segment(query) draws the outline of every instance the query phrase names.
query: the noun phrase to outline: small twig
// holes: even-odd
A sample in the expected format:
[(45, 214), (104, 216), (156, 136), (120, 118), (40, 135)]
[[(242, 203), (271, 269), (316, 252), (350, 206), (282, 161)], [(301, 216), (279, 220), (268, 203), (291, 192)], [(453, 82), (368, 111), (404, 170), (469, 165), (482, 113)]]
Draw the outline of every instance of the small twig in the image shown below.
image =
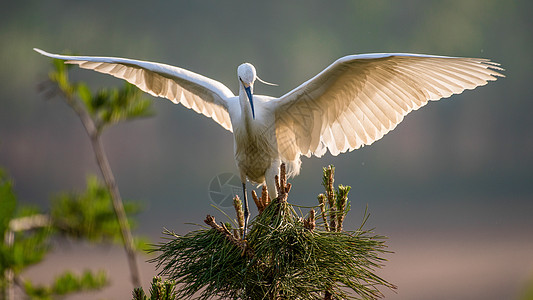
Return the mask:
[(50, 219), (49, 215), (39, 214), (13, 219), (9, 223), (9, 229), (15, 232), (29, 230), (35, 228), (45, 227), (50, 225)]
[(231, 233), (224, 224), (221, 226), (217, 224), (214, 217), (210, 215), (207, 215), (205, 220), (204, 221), (206, 224), (210, 226), (217, 231), (222, 234), (232, 243), (236, 246), (240, 248), (243, 252), (245, 254), (249, 257), (253, 257), (253, 252), (251, 248), (247, 247), (247, 245), (246, 241), (238, 239), (232, 234)]
[[(10, 267), (9, 267), (4, 270), (4, 274), (1, 274), (4, 276), (5, 288), (4, 292), (5, 292), (3, 296), (8, 300), (16, 299), (15, 298), (15, 292), (13, 284), (14, 283), (15, 275), (14, 270)], [(8, 249), (13, 247), (14, 243), (15, 232), (8, 227), (4, 234), (4, 245), (9, 248)]]

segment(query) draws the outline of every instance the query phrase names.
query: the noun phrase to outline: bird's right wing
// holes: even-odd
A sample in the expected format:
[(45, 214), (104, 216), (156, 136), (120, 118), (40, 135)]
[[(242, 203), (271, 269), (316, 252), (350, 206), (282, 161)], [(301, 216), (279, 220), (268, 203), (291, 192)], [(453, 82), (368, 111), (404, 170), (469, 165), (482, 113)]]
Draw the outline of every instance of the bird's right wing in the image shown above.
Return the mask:
[(232, 126), (228, 110), (228, 99), (235, 95), (226, 86), (219, 82), (190, 71), (180, 68), (164, 64), (129, 59), (109, 57), (75, 56), (69, 56), (53, 54), (34, 48), (40, 54), (57, 59), (66, 60), (66, 63), (76, 64), (83, 68), (107, 74), (123, 79), (154, 96), (166, 98), (177, 104), (181, 103), (186, 107), (211, 118), (227, 130), (232, 131)]
[(278, 148), (283, 160), (292, 161), (298, 158), (300, 154), (322, 156), (328, 148), (332, 156), (370, 144), (379, 139), (401, 122), (406, 114), (423, 106), (430, 100), (437, 100), (485, 84), (489, 81), (496, 80), (496, 76), (504, 76), (496, 71), (501, 69), (497, 64), (485, 59), (448, 57), (412, 54), (362, 54), (343, 57), (314, 77), (272, 103), (275, 113), (275, 123)]

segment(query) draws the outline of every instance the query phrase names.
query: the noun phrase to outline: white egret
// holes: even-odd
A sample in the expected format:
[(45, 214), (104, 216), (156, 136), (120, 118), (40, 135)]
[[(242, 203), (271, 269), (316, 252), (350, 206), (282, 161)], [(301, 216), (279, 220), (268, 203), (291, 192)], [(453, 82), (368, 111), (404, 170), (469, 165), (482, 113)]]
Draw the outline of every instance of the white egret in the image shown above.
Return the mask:
[(152, 95), (169, 99), (210, 118), (234, 134), (234, 152), (242, 183), (244, 196), (245, 230), (249, 217), (246, 189), (246, 180), (259, 184), (266, 184), (270, 195), (276, 196), (274, 177), (279, 171), (280, 162), (285, 162), (289, 176), (298, 175), (301, 166), (300, 155), (321, 157), (328, 149), (333, 156), (356, 149), (380, 139), (402, 121), (406, 114), (423, 106), (430, 100), (438, 100), (485, 84), (502, 76), (500, 65), (486, 59), (395, 53), (351, 55), (339, 59), (318, 74), (286, 94), (278, 98), (253, 94), (254, 83), (257, 77), (255, 68), (249, 62), (238, 66), (239, 93), (237, 97), (222, 83), (187, 70), (169, 65), (123, 58), (57, 55), (34, 49), (41, 54), (126, 80)]

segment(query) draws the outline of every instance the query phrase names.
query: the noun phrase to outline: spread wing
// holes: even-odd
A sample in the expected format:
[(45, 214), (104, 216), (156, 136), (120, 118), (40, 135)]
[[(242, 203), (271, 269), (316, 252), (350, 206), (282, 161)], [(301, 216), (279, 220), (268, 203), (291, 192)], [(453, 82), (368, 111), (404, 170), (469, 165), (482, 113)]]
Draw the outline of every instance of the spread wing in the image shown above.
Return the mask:
[(125, 80), (135, 85), (144, 91), (154, 96), (166, 98), (177, 104), (181, 103), (186, 107), (211, 118), (227, 130), (232, 131), (232, 127), (228, 110), (228, 99), (235, 95), (226, 86), (219, 82), (187, 70), (169, 65), (123, 58), (80, 56), (67, 56), (48, 53), (39, 49), (33, 49), (40, 54), (57, 59), (66, 60), (66, 63), (76, 64), (83, 68), (111, 75)]
[(445, 57), (424, 55), (390, 53), (392, 54), (368, 54), (347, 56), (338, 60), (314, 77), (283, 96), (276, 102), (275, 112), (276, 132), (279, 150), (283, 159), (291, 161), (298, 158), (300, 154), (308, 156), (314, 155), (320, 157), (328, 148), (332, 155), (353, 150), (378, 140), (400, 123), (408, 113), (425, 105), (430, 100), (438, 100), (485, 84), (502, 76), (498, 71), (502, 70), (497, 64), (486, 59)]

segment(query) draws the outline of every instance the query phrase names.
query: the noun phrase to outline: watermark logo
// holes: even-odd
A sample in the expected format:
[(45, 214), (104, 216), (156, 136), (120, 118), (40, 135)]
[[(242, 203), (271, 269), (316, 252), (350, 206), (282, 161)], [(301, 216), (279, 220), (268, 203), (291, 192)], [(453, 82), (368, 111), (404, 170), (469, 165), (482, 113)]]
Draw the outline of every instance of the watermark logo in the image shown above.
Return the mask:
[(211, 179), (208, 189), (208, 195), (211, 202), (216, 206), (222, 209), (233, 207), (233, 197), (238, 194), (242, 199), (242, 185), (240, 177), (233, 173), (227, 172), (219, 174)]

